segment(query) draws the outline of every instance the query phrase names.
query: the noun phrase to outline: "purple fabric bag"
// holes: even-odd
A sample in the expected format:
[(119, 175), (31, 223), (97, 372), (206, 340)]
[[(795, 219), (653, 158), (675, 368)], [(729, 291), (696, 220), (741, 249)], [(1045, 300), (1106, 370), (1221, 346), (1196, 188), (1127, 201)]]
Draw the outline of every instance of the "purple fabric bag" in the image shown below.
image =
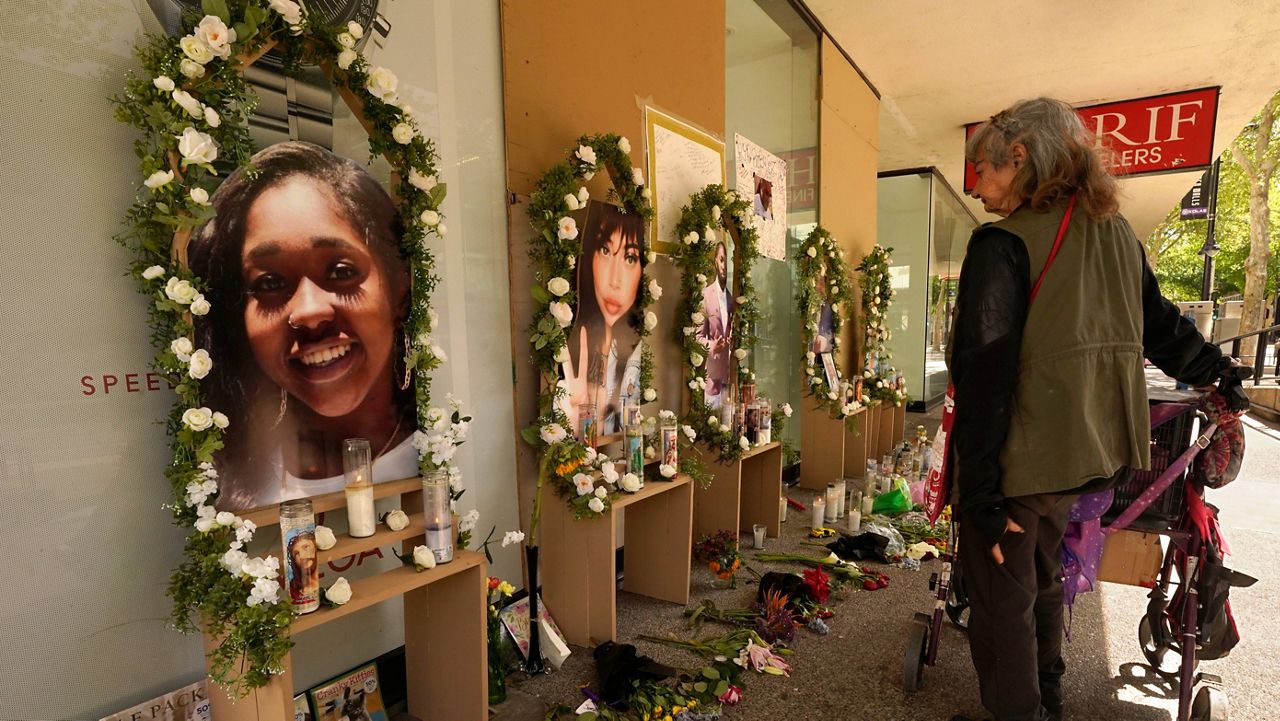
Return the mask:
[(1114, 495), (1113, 489), (1081, 496), (1069, 511), (1067, 527), (1062, 541), (1062, 551), (1064, 594), (1064, 604), (1071, 608), (1077, 594), (1092, 591), (1096, 586), (1098, 569), (1102, 556), (1105, 537), (1101, 527), (1101, 517), (1111, 506)]

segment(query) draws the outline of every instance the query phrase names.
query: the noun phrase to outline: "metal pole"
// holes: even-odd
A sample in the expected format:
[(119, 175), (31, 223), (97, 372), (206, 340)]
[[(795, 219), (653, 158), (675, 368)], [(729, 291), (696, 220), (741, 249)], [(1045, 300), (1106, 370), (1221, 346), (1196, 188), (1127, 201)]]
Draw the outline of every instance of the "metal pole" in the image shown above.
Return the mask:
[(1204, 268), (1202, 278), (1202, 285), (1201, 300), (1212, 300), (1215, 277), (1215, 256), (1218, 251), (1215, 235), (1215, 228), (1217, 197), (1218, 180), (1220, 160), (1215, 159), (1211, 176), (1211, 183), (1212, 187), (1209, 198), (1210, 202), (1207, 218), (1207, 231), (1205, 243), (1200, 253), (1204, 256)]

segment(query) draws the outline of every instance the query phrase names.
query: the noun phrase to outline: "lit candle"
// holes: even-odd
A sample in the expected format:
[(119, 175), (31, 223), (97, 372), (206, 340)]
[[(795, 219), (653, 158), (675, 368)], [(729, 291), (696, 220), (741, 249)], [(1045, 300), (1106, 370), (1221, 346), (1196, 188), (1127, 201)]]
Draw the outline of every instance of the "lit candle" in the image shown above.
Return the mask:
[(787, 519), (787, 514), (788, 506), (786, 497), (779, 498), (779, 519), (781, 523), (785, 523)]
[(835, 482), (837, 505), (837, 511), (835, 515), (836, 518), (842, 517), (846, 511), (845, 501), (846, 499), (846, 481), (842, 479)]
[(861, 519), (862, 513), (858, 510), (850, 510), (847, 517), (848, 529), (851, 533), (857, 533), (860, 531)]
[(345, 486), (349, 535), (357, 539), (373, 535), (376, 530), (376, 522), (371, 469), (372, 463), (370, 445), (368, 439), (358, 438), (344, 440), (343, 464), (346, 481)]
[(811, 527), (818, 528), (823, 526), (826, 502), (822, 496), (815, 496), (811, 508), (812, 512)]
[(427, 547), (431, 549), (437, 563), (445, 563), (453, 560), (453, 526), (450, 511), (450, 496), (447, 471), (436, 471), (424, 477), (422, 482), (424, 514), (426, 521), (425, 538)]
[(836, 488), (833, 483), (829, 483), (826, 490), (825, 507), (825, 520), (829, 522), (835, 522), (839, 517), (838, 512), (839, 502)]
[(873, 513), (874, 497), (870, 495), (864, 495), (862, 499), (862, 506), (861, 510), (862, 514), (868, 516)]

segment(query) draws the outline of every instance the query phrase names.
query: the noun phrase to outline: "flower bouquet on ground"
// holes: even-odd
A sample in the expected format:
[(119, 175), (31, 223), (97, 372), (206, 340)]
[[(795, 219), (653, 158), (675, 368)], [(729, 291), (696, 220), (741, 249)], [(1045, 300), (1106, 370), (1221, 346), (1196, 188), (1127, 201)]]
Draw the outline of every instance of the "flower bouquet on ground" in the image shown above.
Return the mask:
[[(833, 585), (839, 587), (847, 585), (860, 586), (867, 590), (874, 590), (888, 586), (888, 578), (885, 574), (873, 571), (865, 571), (855, 563), (842, 560), (834, 552), (825, 557), (816, 557), (799, 554), (775, 553), (758, 553), (755, 558), (767, 562), (796, 562), (810, 567), (823, 569), (828, 576), (828, 588)], [(818, 583), (816, 578), (813, 583)]]
[(738, 534), (730, 530), (721, 530), (700, 537), (693, 547), (692, 554), (694, 560), (706, 564), (709, 570), (729, 588), (736, 588), (736, 573), (742, 565), (743, 558), (740, 552)]
[(489, 577), (487, 587), (487, 629), (489, 692), (489, 704), (497, 704), (503, 702), (507, 696), (505, 680), (508, 667), (504, 644), (505, 629), (500, 619), (500, 612), (506, 600), (514, 593), (515, 589), (511, 584), (496, 577)]

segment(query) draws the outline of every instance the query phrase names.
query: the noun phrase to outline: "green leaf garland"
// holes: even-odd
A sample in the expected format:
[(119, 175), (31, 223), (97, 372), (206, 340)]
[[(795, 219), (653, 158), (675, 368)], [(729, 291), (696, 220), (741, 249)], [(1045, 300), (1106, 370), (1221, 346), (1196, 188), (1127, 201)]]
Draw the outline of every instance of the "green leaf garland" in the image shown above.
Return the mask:
[(891, 331), (887, 328), (885, 320), (889, 306), (896, 292), (892, 287), (889, 271), (892, 249), (876, 244), (868, 255), (864, 257), (857, 268), (860, 275), (862, 292), (861, 303), (866, 325), (864, 332), (864, 363), (862, 371), (863, 391), (861, 402), (869, 406), (886, 405), (900, 406), (909, 400), (905, 390), (902, 374), (887, 362), (892, 358), (885, 345), (891, 337)]
[[(806, 375), (805, 392), (816, 400), (819, 407), (827, 409), (832, 419), (850, 418), (861, 406), (860, 400), (849, 398), (851, 391), (839, 375), (839, 367), (837, 359), (837, 387), (831, 387), (828, 383), (822, 366), (817, 357), (809, 350), (817, 334), (821, 310), (824, 299), (832, 304), (833, 328), (833, 355), (838, 359), (845, 313), (854, 300), (849, 266), (844, 258), (844, 252), (824, 228), (818, 226), (797, 246), (796, 257), (798, 276), (797, 306), (804, 322), (802, 328), (802, 351)], [(821, 276), (825, 276), (826, 288), (820, 291), (817, 285)]]

